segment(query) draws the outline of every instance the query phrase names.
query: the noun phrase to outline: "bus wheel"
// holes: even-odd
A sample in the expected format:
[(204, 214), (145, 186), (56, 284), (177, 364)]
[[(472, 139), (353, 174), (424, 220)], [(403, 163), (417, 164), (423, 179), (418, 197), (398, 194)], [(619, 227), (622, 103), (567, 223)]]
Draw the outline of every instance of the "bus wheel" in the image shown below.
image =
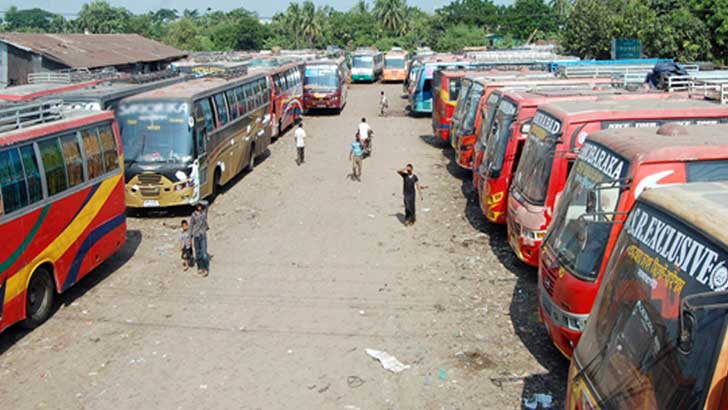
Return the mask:
[(45, 269), (41, 267), (36, 270), (30, 280), (26, 293), (26, 318), (20, 325), (26, 328), (31, 329), (43, 324), (50, 316), (52, 312), (55, 300), (55, 288), (50, 273)]

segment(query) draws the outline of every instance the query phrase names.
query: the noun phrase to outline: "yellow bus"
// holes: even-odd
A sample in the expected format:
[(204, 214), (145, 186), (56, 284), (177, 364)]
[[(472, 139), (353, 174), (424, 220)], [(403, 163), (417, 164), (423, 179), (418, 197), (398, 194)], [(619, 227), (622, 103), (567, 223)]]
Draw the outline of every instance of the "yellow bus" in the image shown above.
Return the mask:
[(256, 158), (266, 151), (271, 140), (270, 113), (270, 83), (265, 73), (245, 74), (235, 77), (206, 77), (172, 85), (124, 99), (117, 112), (125, 160), (125, 195), (127, 208), (157, 208), (189, 204), (204, 198), (216, 195), (221, 187), (245, 169), (252, 170)]

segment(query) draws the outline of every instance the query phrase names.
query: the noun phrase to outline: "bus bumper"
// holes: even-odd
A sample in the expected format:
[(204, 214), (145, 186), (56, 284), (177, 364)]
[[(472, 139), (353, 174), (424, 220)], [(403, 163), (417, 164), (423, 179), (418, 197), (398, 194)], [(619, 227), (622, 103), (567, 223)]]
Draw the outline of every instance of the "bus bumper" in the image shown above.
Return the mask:
[(506, 223), (507, 207), (507, 193), (504, 189), (494, 193), (490, 193), (494, 190), (488, 179), (484, 179), (482, 183), (482, 188), (479, 193), (479, 201), (481, 209), (484, 215), (490, 222), (502, 225)]
[(580, 315), (571, 313), (564, 310), (557, 306), (552, 300), (539, 277), (538, 295), (540, 316), (543, 321), (546, 330), (556, 348), (567, 358), (571, 359), (574, 350), (581, 336), (581, 331), (577, 328), (582, 328), (586, 323), (588, 315)]
[(352, 79), (352, 82), (372, 82), (374, 81), (374, 77), (370, 75), (360, 74), (353, 74), (351, 75)]
[(184, 205), (189, 205), (192, 201), (194, 197), (194, 187), (188, 182), (174, 183), (163, 177), (159, 178), (159, 182), (155, 184), (144, 184), (139, 180), (138, 176), (134, 176), (125, 186), (125, 200), (127, 208), (160, 208)]

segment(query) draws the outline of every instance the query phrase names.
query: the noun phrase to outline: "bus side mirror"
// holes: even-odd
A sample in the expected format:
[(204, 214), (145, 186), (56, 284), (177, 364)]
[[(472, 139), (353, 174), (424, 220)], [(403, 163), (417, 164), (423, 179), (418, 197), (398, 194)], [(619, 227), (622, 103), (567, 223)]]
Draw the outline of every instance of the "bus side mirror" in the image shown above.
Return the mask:
[(681, 313), (679, 327), (679, 337), (678, 344), (679, 350), (683, 353), (689, 353), (692, 349), (694, 331), (697, 323), (693, 312), (689, 309), (684, 309)]
[(529, 133), (531, 124), (532, 123), (528, 122), (523, 124), (522, 123), (520, 130), (521, 134), (525, 134), (524, 135)]

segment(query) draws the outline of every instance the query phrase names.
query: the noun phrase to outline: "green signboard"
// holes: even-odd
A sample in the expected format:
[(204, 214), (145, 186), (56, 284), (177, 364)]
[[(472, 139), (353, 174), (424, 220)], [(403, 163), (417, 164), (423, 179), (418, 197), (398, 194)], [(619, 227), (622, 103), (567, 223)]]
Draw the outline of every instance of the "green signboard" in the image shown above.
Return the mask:
[(640, 40), (632, 38), (616, 38), (612, 40), (612, 59), (637, 59), (642, 57), (642, 45)]

